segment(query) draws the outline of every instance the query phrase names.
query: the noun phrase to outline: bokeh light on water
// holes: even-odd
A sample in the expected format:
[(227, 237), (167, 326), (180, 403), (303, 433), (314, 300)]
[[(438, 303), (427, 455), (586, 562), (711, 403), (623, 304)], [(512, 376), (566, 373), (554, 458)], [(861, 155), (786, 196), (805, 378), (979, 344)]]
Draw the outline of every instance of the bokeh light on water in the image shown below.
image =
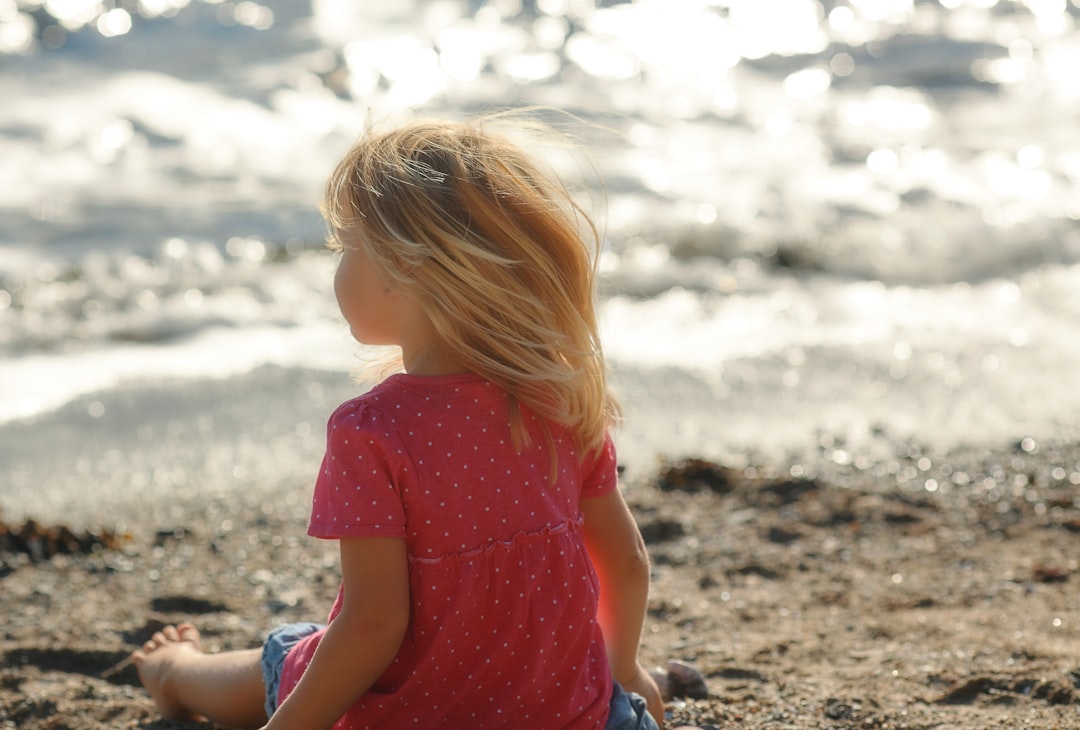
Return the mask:
[[(105, 38), (121, 36), (131, 31), (137, 21), (176, 18), (193, 0), (1, 0), (0, 5), (0, 53), (19, 54), (31, 53), (43, 49), (57, 49), (65, 44), (70, 33), (95, 31)], [(269, 7), (247, 0), (238, 3), (221, 0), (196, 0), (217, 7), (217, 19), (223, 25), (239, 24), (262, 30), (270, 28), (274, 22), (274, 13)]]
[[(97, 357), (114, 375), (79, 385), (86, 391), (116, 383), (114, 351), (123, 346), (129, 363), (157, 347), (175, 352), (122, 370), (174, 374), (206, 354), (202, 339), (225, 333), (239, 344), (229, 361), (239, 370), (264, 362), (348, 368), (352, 362), (347, 337), (319, 347), (290, 345), (341, 329), (325, 283), (331, 262), (317, 252), (324, 230), (314, 210), (326, 172), (367, 122), (421, 113), (454, 115), (525, 104), (556, 105), (616, 132), (581, 129), (586, 152), (603, 176), (606, 231), (602, 310), (607, 350), (620, 368), (691, 373), (743, 423), (792, 408), (791, 429), (879, 419), (925, 423), (1034, 423), (1042, 410), (1065, 426), (1075, 387), (1036, 387), (1036, 380), (1069, 382), (1080, 342), (1080, 141), (1073, 122), (1080, 97), (1080, 0), (488, 0), (402, 1), (0, 0), (0, 96), (0, 350), (13, 364), (0, 377), (41, 391), (20, 361), (63, 354), (89, 374)], [(38, 412), (79, 393), (74, 389), (2, 414)]]

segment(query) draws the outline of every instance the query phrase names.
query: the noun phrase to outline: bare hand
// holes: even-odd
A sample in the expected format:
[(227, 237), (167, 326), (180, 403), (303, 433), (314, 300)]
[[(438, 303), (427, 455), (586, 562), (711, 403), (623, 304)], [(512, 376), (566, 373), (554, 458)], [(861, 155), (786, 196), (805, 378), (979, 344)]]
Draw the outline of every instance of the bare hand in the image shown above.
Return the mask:
[(639, 664), (634, 677), (626, 681), (619, 681), (625, 691), (636, 693), (645, 699), (648, 711), (660, 728), (664, 728), (664, 706), (660, 691), (655, 681)]

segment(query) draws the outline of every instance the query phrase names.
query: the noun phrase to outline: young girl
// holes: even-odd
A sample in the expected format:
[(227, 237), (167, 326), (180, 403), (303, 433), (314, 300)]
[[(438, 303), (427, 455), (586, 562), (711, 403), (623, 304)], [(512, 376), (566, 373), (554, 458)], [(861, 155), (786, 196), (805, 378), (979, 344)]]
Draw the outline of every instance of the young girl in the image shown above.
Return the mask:
[(580, 236), (579, 223), (597, 233), (566, 192), (506, 138), (487, 129), (489, 123), (412, 123), (388, 133), (369, 133), (356, 144), (329, 179), (323, 208), (341, 255), (334, 286), (340, 308), (357, 341), (400, 348), (404, 371), (338, 408), (329, 420), (325, 458), (315, 486), (309, 535), (339, 541), (342, 581), (327, 626), (291, 625), (273, 631), (261, 650), (204, 654), (193, 626), (168, 627), (132, 655), (142, 681), (165, 716), (199, 717), (237, 728), (583, 728), (656, 728), (664, 713), (659, 691), (636, 659), (648, 592), (649, 567), (643, 541), (616, 484), (616, 458), (608, 430), (618, 410), (608, 393), (594, 309), (595, 255)]

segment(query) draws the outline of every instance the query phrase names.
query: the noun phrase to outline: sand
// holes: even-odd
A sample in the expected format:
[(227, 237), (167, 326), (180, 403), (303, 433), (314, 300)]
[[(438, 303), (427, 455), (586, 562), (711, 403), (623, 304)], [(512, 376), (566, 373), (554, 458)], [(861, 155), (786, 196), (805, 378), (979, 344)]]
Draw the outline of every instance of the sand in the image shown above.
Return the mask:
[[(706, 676), (708, 697), (672, 699), (671, 720), (725, 728), (1032, 728), (1080, 728), (1080, 615), (1074, 597), (1080, 574), (1080, 448), (1028, 442), (942, 455), (907, 444), (896, 444), (894, 456), (866, 461), (834, 444), (809, 461), (726, 467), (702, 461), (667, 464), (624, 487), (650, 548), (654, 577), (642, 654), (649, 665), (676, 659), (691, 663)], [(269, 507), (240, 495), (220, 496), (199, 507), (176, 500), (166, 521), (128, 524), (129, 534), (89, 535), (70, 554), (46, 555), (57, 548), (28, 549), (8, 538), (0, 563), (0, 726), (29, 730), (212, 727), (161, 720), (124, 658), (164, 623), (193, 620), (211, 650), (256, 647), (265, 631), (281, 622), (323, 618), (336, 590), (334, 546), (304, 537), (306, 485), (298, 482)]]

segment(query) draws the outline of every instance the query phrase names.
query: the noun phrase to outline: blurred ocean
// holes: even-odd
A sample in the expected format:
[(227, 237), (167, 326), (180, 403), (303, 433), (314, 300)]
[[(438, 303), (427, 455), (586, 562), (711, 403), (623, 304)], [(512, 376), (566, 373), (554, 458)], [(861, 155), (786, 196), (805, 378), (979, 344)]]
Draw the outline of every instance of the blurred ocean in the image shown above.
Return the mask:
[(955, 445), (1074, 438), (1080, 430), (1080, 0), (387, 0), (373, 4), (340, 0), (0, 0), (0, 507), (10, 514), (119, 503), (149, 491), (246, 488), (314, 470), (326, 413), (353, 389), (345, 375), (357, 365), (357, 348), (339, 319), (329, 283), (334, 259), (322, 251), (323, 225), (315, 209), (325, 176), (367, 122), (418, 114), (455, 116), (532, 104), (557, 106), (618, 132), (577, 129), (605, 190), (594, 189), (607, 233), (601, 313), (605, 346), (629, 417), (619, 439), (630, 465), (648, 467), (657, 455), (701, 454), (723, 458), (820, 452), (847, 461), (909, 441), (945, 450)]

